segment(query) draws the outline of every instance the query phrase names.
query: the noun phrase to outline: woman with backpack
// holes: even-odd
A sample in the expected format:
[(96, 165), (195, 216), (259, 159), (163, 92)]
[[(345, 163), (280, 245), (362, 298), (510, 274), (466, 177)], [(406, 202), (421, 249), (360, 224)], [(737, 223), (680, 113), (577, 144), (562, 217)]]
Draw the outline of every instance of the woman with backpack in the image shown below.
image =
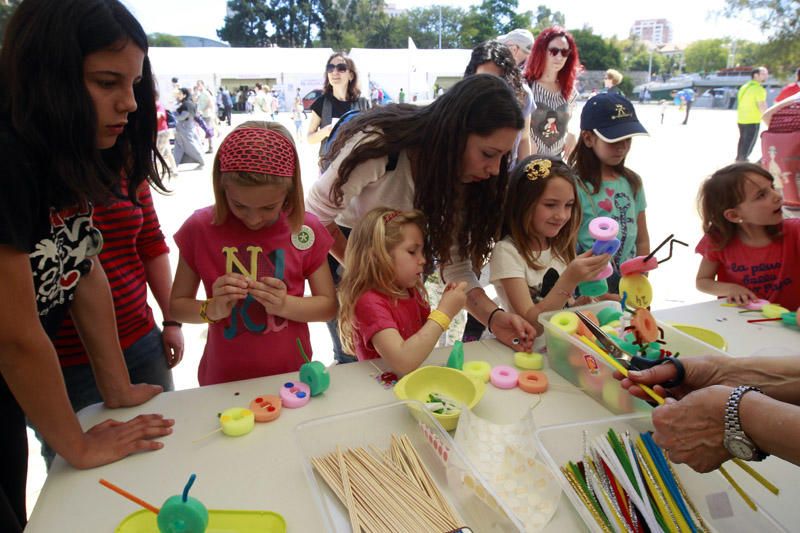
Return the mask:
[(307, 138), (309, 143), (320, 143), (320, 158), (324, 155), (325, 145), (324, 141), (331, 133), (336, 121), (344, 114), (353, 109), (364, 110), (369, 109), (370, 105), (368, 100), (361, 96), (358, 79), (358, 74), (353, 60), (343, 53), (335, 53), (327, 60), (324, 88), (324, 93), (314, 101), (312, 105)]
[(375, 207), (384, 206), (403, 211), (418, 209), (425, 215), (429, 226), (425, 244), (425, 254), (429, 268), (435, 262), (443, 267), (444, 282), (468, 282), (467, 309), (503, 343), (516, 349), (529, 350), (536, 334), (534, 328), (522, 318), (497, 307), (481, 288), (475, 275), (486, 262), (499, 229), (508, 176), (507, 162), (524, 119), (516, 97), (505, 81), (493, 75), (479, 74), (463, 79), (427, 107), (404, 104), (390, 104), (359, 115), (347, 123), (336, 136), (325, 159), (330, 165), (309, 192), (305, 208), (317, 216), (336, 239), (330, 253), (343, 264), (347, 233), (361, 217)]

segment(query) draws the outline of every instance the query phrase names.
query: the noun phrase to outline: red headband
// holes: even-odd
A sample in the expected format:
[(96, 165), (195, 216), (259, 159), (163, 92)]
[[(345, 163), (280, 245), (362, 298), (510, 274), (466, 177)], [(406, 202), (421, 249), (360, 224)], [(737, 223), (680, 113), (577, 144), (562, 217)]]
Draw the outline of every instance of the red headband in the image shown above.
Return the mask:
[(272, 130), (260, 128), (237, 128), (229, 134), (221, 144), (218, 154), (221, 172), (249, 172), (286, 177), (294, 176), (296, 165), (296, 151), (292, 143), (281, 134)]
[(383, 218), (384, 223), (387, 224), (393, 220), (393, 219), (402, 214), (400, 211), (396, 210), (384, 214), (382, 218)]

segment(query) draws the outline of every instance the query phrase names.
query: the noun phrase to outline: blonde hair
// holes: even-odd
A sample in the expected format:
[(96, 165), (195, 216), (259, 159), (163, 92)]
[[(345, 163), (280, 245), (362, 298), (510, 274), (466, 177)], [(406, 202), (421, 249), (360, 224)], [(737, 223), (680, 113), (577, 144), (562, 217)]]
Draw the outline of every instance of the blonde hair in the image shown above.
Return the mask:
[(606, 78), (612, 81), (613, 85), (617, 85), (623, 80), (623, 75), (618, 71), (614, 69), (608, 69), (606, 72)]
[[(375, 290), (396, 298), (406, 297), (407, 293), (406, 289), (396, 285), (394, 264), (390, 253), (404, 240), (402, 230), (405, 225), (412, 224), (416, 225), (424, 236), (426, 232), (426, 224), (424, 214), (418, 210), (403, 212), (384, 207), (378, 207), (367, 213), (354, 227), (349, 237), (345, 252), (344, 272), (338, 290), (340, 305), (338, 322), (340, 339), (346, 352), (354, 353), (353, 335), (354, 331), (353, 322), (356, 303), (366, 291)], [(427, 299), (421, 279), (417, 288), (423, 298)]]
[(282, 210), (288, 214), (287, 220), (292, 233), (300, 230), (303, 224), (305, 211), (299, 158), (293, 138), (287, 129), (281, 123), (264, 121), (248, 121), (236, 127), (234, 131), (243, 128), (257, 128), (275, 131), (289, 141), (293, 148), (295, 162), (295, 170), (293, 176), (288, 177), (252, 172), (220, 172), (220, 151), (215, 156), (212, 174), (212, 182), (215, 200), (213, 224), (219, 225), (224, 223), (229, 213), (227, 198), (225, 193), (224, 184), (228, 182), (243, 186), (261, 186), (266, 185), (286, 187), (287, 195)]

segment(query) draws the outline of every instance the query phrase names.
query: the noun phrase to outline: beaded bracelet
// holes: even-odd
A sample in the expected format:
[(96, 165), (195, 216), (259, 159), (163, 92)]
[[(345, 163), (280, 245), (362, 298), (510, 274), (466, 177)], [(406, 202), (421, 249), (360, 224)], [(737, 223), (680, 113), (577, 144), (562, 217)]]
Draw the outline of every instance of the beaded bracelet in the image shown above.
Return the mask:
[(207, 299), (201, 303), (199, 314), (201, 319), (206, 323), (213, 324), (217, 322), (217, 320), (213, 320), (208, 317), (207, 313), (207, 309), (210, 303), (211, 299)]
[(443, 331), (447, 331), (449, 327), (451, 320), (447, 315), (437, 309), (432, 310), (427, 318), (431, 320), (441, 327)]
[(500, 307), (496, 307), (490, 314), (487, 321), (487, 328), (489, 332), (489, 333), (493, 333), (492, 329), (491, 328), (491, 322), (494, 315), (496, 313), (499, 311), (506, 311), (502, 308)]

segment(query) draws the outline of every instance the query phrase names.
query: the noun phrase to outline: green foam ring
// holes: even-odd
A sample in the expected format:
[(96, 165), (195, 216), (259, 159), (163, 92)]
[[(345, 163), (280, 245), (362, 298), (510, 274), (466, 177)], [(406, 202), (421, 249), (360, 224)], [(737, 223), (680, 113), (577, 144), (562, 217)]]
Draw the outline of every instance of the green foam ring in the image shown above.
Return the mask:
[(605, 278), (600, 280), (596, 280), (579, 283), (578, 288), (581, 295), (592, 297), (598, 297), (608, 292), (608, 286)]
[(309, 386), (311, 397), (316, 396), (325, 392), (330, 387), (330, 375), (324, 365), (318, 361), (314, 361), (303, 364), (300, 369), (300, 381)]
[(793, 326), (797, 327), (797, 312), (787, 312), (781, 314), (781, 320), (782, 324), (789, 326)]
[(607, 325), (615, 320), (619, 320), (622, 316), (622, 312), (611, 307), (607, 307), (599, 311), (596, 315), (601, 326)]

